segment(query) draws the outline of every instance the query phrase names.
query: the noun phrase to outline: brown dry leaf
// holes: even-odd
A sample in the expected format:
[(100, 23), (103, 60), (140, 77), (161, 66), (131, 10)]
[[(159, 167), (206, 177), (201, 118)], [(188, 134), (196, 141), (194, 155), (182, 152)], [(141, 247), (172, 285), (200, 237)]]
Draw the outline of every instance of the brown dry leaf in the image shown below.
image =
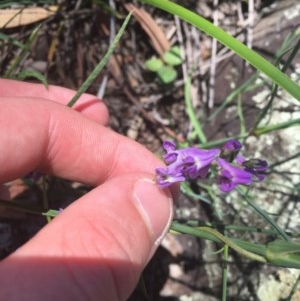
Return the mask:
[(24, 25), (30, 24), (47, 18), (54, 15), (58, 9), (58, 7), (56, 6), (50, 6), (50, 7), (46, 9), (47, 8), (38, 7), (28, 8), (4, 9), (0, 9), (0, 28), (11, 28), (19, 26)]
[(148, 35), (150, 38), (153, 45), (153, 46), (158, 54), (162, 57), (164, 52), (169, 51), (171, 47), (171, 46), (169, 42), (161, 28), (157, 25), (153, 18), (145, 11), (142, 9), (140, 9), (133, 5), (133, 4), (128, 3), (123, 5), (125, 6), (125, 7), (129, 12), (132, 11), (134, 16)]

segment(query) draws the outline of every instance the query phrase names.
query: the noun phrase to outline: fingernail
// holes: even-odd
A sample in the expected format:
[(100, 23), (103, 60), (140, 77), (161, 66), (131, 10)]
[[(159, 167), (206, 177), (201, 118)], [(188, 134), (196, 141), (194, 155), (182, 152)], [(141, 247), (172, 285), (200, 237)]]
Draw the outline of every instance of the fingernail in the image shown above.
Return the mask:
[(168, 190), (159, 188), (154, 181), (147, 179), (142, 179), (135, 183), (134, 190), (134, 197), (136, 201), (137, 207), (143, 218), (149, 230), (153, 237), (153, 241), (156, 246), (158, 246), (169, 228), (173, 215), (173, 204), (171, 195)]

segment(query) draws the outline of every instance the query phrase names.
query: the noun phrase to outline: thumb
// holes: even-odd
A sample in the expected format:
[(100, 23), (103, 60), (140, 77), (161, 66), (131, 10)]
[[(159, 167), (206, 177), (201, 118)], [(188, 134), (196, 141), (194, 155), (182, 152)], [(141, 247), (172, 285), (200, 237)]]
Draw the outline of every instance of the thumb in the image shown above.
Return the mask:
[(30, 241), (0, 264), (0, 281), (2, 288), (0, 295), (0, 300), (73, 300), (97, 300), (116, 301), (126, 300), (133, 290), (143, 269), (158, 246), (170, 224), (173, 212), (171, 195), (168, 191), (159, 189), (151, 179), (153, 175), (137, 173), (133, 173), (120, 176), (110, 180), (90, 192), (71, 205), (44, 228)]

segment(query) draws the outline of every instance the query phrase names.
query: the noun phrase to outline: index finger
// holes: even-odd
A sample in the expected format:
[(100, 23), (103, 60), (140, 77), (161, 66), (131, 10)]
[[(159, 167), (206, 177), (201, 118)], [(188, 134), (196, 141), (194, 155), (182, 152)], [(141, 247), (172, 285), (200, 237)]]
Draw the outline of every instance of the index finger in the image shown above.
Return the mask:
[(144, 147), (134, 141), (122, 136), (103, 126), (86, 118), (72, 109), (42, 99), (38, 101), (27, 98), (10, 98), (9, 101), (0, 101), (0, 127), (3, 131), (0, 131), (1, 150), (0, 155), (0, 182), (6, 182), (34, 170), (38, 170), (65, 178), (93, 185), (97, 185), (114, 176), (129, 172), (138, 171), (153, 173), (156, 167), (162, 166), (162, 162)]
[[(0, 97), (19, 97), (42, 98), (47, 99), (59, 103), (66, 105), (72, 98), (75, 94), (75, 91), (65, 88), (57, 86), (49, 85), (47, 90), (44, 85), (40, 84), (29, 83), (13, 80), (4, 79), (0, 79)], [(78, 100), (73, 107), (73, 109), (82, 113), (91, 119), (96, 121), (102, 124), (107, 124), (108, 120), (108, 111), (106, 107), (102, 101), (95, 96), (90, 94), (84, 93)]]

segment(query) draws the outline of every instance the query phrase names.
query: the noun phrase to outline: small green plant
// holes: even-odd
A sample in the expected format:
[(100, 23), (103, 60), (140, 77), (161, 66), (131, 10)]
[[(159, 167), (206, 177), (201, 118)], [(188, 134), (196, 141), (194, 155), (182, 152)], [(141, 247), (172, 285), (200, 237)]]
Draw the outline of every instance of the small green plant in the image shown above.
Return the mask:
[(158, 75), (157, 76), (161, 83), (165, 84), (169, 84), (175, 81), (177, 77), (177, 72), (175, 68), (176, 66), (181, 65), (182, 62), (180, 48), (177, 46), (173, 46), (170, 50), (165, 52), (163, 55), (162, 59), (157, 57), (156, 56), (151, 58), (146, 61), (146, 67), (149, 71), (154, 72)]

